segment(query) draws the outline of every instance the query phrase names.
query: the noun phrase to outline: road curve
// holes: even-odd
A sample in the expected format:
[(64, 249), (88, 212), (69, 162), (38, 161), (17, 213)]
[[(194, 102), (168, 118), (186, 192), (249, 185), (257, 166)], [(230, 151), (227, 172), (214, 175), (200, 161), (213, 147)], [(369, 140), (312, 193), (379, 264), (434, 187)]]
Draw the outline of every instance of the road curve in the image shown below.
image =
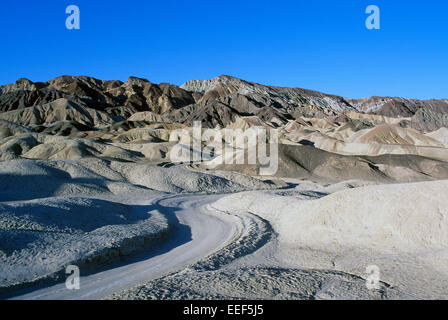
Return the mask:
[(68, 290), (64, 283), (43, 288), (21, 295), (13, 297), (12, 299), (27, 299), (31, 300), (40, 299), (55, 300), (68, 299), (101, 299), (119, 291), (132, 287), (141, 283), (159, 278), (169, 273), (180, 270), (186, 266), (216, 251), (230, 243), (238, 234), (238, 227), (231, 216), (223, 216), (206, 211), (205, 206), (223, 195), (178, 195), (161, 198), (150, 204), (155, 204), (157, 209), (168, 215), (174, 215), (173, 218), (177, 218), (179, 226), (168, 239), (150, 253), (146, 253), (148, 258), (141, 258), (137, 261), (130, 261), (112, 266), (107, 270), (84, 276), (81, 268), (80, 290)]

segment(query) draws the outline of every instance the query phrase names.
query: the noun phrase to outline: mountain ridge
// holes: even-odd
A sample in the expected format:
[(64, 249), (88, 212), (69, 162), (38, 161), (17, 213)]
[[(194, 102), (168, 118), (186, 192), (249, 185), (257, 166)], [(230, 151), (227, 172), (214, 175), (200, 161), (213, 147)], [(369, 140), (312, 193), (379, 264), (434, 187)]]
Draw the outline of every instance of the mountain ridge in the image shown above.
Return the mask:
[(251, 82), (228, 75), (223, 75), (207, 80), (190, 80), (179, 86), (167, 83), (156, 84), (144, 78), (130, 76), (125, 82), (118, 80), (102, 80), (87, 76), (77, 76), (63, 75), (45, 82), (34, 82), (25, 78), (20, 78), (13, 84), (0, 85), (0, 113), (47, 104), (59, 99), (65, 99), (75, 104), (104, 112), (117, 119), (125, 120), (137, 112), (150, 112), (160, 115), (172, 122), (179, 122), (190, 124), (194, 121), (200, 121), (207, 127), (226, 126), (240, 116), (257, 116), (268, 122), (275, 118), (284, 122), (297, 118), (297, 115), (308, 117), (323, 117), (352, 112), (395, 118), (403, 118), (401, 125), (424, 131), (433, 131), (443, 127), (448, 127), (448, 99), (423, 100), (394, 97), (373, 96), (368, 98), (352, 99), (308, 89), (272, 86)]

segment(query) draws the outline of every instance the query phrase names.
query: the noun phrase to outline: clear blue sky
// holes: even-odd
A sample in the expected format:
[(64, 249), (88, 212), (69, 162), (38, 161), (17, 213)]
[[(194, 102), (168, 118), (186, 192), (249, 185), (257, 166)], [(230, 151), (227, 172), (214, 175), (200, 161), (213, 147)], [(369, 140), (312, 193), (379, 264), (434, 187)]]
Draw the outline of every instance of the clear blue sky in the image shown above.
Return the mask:
[[(201, 1), (149, 0), (90, 0), (42, 1), (3, 1), (0, 5), (1, 44), (0, 53), (0, 84), (11, 83), (21, 76), (36, 81), (45, 81), (64, 74), (93, 76), (102, 79), (116, 79), (125, 80), (132, 75), (146, 78), (155, 83), (168, 82), (180, 85), (188, 79), (206, 79), (225, 74), (265, 84), (307, 88), (354, 98), (374, 95), (419, 98), (448, 98), (448, 1), (442, 0), (415, 1), (411, 0), (332, 1), (314, 0), (277, 1), (251, 0)], [(367, 30), (365, 26), (365, 9), (371, 3), (381, 8), (381, 30)], [(67, 30), (65, 8), (72, 3), (79, 6), (81, 13), (81, 30)]]

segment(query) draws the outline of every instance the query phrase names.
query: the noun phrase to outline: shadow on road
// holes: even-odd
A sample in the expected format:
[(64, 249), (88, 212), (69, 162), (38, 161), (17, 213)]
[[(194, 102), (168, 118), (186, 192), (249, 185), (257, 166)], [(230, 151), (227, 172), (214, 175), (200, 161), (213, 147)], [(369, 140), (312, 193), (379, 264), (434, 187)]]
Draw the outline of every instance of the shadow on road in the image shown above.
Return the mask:
[[(95, 263), (80, 266), (80, 277), (87, 276), (102, 272), (147, 260), (166, 253), (192, 240), (192, 235), (190, 227), (180, 223), (175, 213), (183, 209), (176, 207), (164, 206), (160, 203), (165, 199), (160, 199), (150, 205), (129, 205), (134, 210), (139, 212), (143, 210), (148, 213), (155, 210), (161, 212), (167, 219), (170, 226), (170, 230), (158, 239), (153, 241), (141, 248), (139, 253), (135, 253), (131, 255), (114, 257), (113, 260), (103, 264)], [(66, 276), (63, 270), (57, 274), (57, 279), (46, 279), (38, 283), (32, 283), (25, 286), (21, 285), (16, 288), (9, 288), (7, 293), (0, 293), (0, 299), (5, 299), (17, 297), (38, 290), (50, 287), (59, 284), (64, 284)]]

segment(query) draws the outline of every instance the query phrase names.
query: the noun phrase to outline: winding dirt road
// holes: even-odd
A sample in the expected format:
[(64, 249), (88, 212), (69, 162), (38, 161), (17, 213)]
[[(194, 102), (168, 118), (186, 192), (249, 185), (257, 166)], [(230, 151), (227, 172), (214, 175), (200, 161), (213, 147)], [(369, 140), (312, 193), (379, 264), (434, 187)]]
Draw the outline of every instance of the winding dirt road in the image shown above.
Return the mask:
[(237, 237), (239, 232), (238, 222), (235, 217), (215, 213), (207, 210), (206, 205), (217, 200), (221, 195), (178, 195), (164, 197), (150, 202), (142, 200), (139, 204), (152, 205), (170, 218), (174, 219), (175, 229), (169, 238), (156, 249), (123, 262), (113, 265), (107, 270), (84, 276), (81, 268), (80, 290), (68, 290), (64, 283), (43, 288), (21, 295), (13, 297), (12, 299), (100, 299), (122, 290), (163, 276), (169, 273), (181, 270), (188, 265), (195, 262), (224, 247)]

